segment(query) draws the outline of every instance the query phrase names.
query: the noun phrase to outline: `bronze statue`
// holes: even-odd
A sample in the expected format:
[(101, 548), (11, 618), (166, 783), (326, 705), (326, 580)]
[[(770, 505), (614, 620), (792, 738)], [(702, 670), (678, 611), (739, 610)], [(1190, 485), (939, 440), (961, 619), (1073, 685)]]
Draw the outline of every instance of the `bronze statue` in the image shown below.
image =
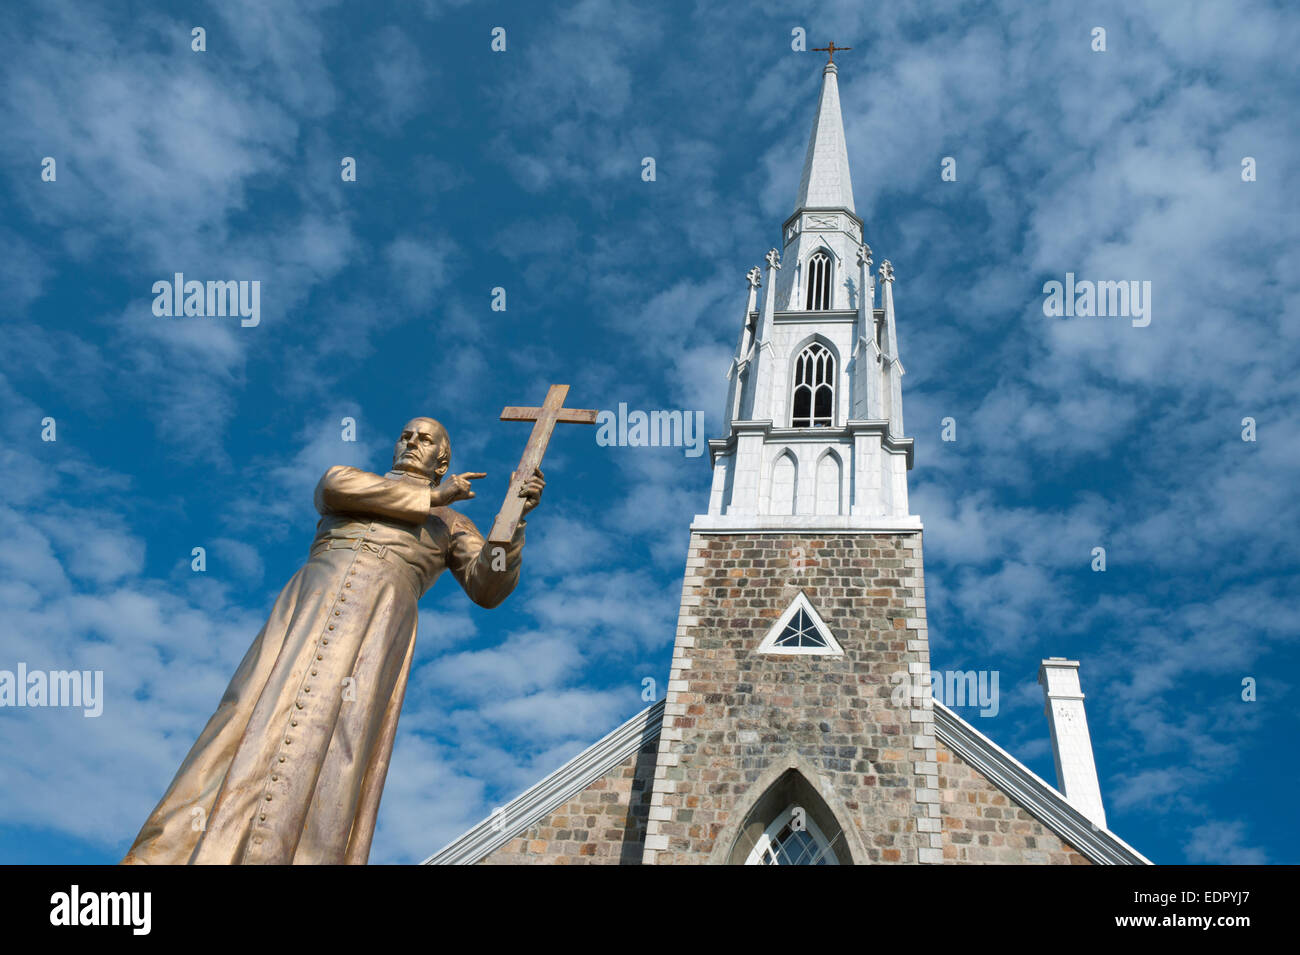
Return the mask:
[(595, 413), (560, 409), (564, 393), (541, 409), (506, 409), (518, 420), (538, 421), (520, 469), (513, 477), (501, 526), (510, 533), (488, 545), (473, 523), (448, 505), (475, 496), (470, 482), (486, 476), (478, 471), (447, 476), (451, 454), (447, 430), (432, 418), (415, 418), (406, 425), (394, 449), (392, 470), (382, 476), (350, 467), (330, 467), (315, 489), (315, 505), (321, 516), (308, 559), (280, 593), (269, 618), (238, 667), (220, 703), (124, 859), (123, 864), (366, 863), (410, 667), (417, 628), (417, 600), (447, 568), (474, 602), (496, 608), (517, 586), (524, 542), (524, 515), (539, 504), (545, 481), (538, 465), (555, 420), (594, 420)]

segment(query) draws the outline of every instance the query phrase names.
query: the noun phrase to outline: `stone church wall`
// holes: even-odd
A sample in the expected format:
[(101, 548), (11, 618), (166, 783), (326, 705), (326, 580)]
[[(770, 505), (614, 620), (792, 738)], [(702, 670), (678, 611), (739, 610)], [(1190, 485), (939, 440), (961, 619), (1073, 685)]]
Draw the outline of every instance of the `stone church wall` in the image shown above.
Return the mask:
[[(899, 701), (896, 674), (911, 672), (914, 683), (929, 684), (920, 534), (692, 534), (663, 728), (659, 739), (650, 741), (575, 797), (483, 859), (484, 864), (686, 864), (735, 862), (737, 849), (761, 829), (745, 817), (765, 792), (776, 792), (793, 769), (826, 802), (821, 813), (845, 828), (840, 844), (857, 864), (917, 863), (980, 864), (1088, 864), (1086, 859), (934, 737), (932, 711)], [(802, 589), (845, 651), (843, 656), (759, 654), (756, 647)]]
[(943, 825), (943, 855), (945, 864), (1086, 864), (1090, 862), (997, 788), (985, 777), (940, 742), (937, 752)]
[[(941, 862), (933, 713), (893, 702), (894, 674), (912, 672), (929, 685), (920, 535), (916, 533), (844, 534), (696, 534), (692, 536), (647, 840), (647, 862), (662, 864), (724, 862), (749, 826), (743, 817), (783, 770), (796, 769), (825, 799), (841, 828), (853, 861), (860, 863)], [(802, 589), (844, 649), (844, 656), (770, 655), (757, 653), (757, 645)]]
[(485, 857), (480, 864), (641, 864), (657, 740), (650, 740), (637, 751), (589, 786), (566, 804)]

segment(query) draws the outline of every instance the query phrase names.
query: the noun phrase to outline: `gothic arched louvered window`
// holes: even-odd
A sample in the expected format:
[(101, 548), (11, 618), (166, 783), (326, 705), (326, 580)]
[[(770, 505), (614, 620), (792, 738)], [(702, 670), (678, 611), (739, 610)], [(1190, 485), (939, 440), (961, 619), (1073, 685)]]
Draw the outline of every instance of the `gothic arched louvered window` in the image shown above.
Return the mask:
[(823, 344), (813, 342), (802, 351), (795, 360), (794, 389), (792, 407), (792, 427), (823, 427), (833, 425), (834, 400), (835, 357)]
[(824, 251), (818, 251), (808, 258), (806, 266), (806, 310), (825, 310), (830, 308), (831, 274), (831, 259)]

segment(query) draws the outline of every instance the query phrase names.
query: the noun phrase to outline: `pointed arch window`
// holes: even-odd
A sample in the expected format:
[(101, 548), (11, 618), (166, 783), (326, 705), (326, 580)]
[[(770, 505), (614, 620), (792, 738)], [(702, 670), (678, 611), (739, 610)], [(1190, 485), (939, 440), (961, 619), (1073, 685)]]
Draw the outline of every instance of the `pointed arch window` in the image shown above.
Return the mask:
[(758, 839), (746, 860), (746, 865), (839, 865), (836, 855), (832, 850), (830, 843), (814, 820), (808, 817), (806, 810), (800, 806), (790, 804), (772, 823)]
[(788, 516), (796, 514), (798, 499), (798, 463), (793, 453), (787, 447), (776, 459), (772, 467), (770, 485), (768, 491), (768, 512), (775, 515)]
[(805, 310), (826, 310), (830, 308), (831, 274), (831, 259), (825, 251), (819, 250), (809, 257), (806, 264), (806, 282), (807, 288)]
[(837, 515), (841, 513), (842, 482), (842, 461), (834, 449), (827, 449), (818, 460), (816, 468), (815, 513), (821, 515)]
[(794, 388), (792, 404), (792, 427), (828, 427), (833, 424), (834, 404), (835, 357), (826, 347), (818, 342), (813, 342), (800, 352), (795, 361)]
[(745, 815), (726, 855), (727, 864), (790, 865), (853, 865), (854, 858), (839, 820), (817, 788), (798, 769), (788, 768), (758, 797)]

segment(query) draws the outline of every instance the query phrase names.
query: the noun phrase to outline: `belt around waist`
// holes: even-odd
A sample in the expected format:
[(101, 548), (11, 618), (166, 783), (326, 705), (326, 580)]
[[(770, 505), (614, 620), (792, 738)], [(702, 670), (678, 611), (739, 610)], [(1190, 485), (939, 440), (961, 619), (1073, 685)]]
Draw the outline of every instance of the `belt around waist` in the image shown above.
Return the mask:
[(309, 551), (309, 556), (314, 556), (319, 553), (330, 550), (340, 550), (344, 549), (357, 551), (364, 550), (377, 554), (380, 559), (385, 559), (389, 550), (387, 545), (377, 545), (362, 539), (354, 538), (328, 538), (314, 544)]

